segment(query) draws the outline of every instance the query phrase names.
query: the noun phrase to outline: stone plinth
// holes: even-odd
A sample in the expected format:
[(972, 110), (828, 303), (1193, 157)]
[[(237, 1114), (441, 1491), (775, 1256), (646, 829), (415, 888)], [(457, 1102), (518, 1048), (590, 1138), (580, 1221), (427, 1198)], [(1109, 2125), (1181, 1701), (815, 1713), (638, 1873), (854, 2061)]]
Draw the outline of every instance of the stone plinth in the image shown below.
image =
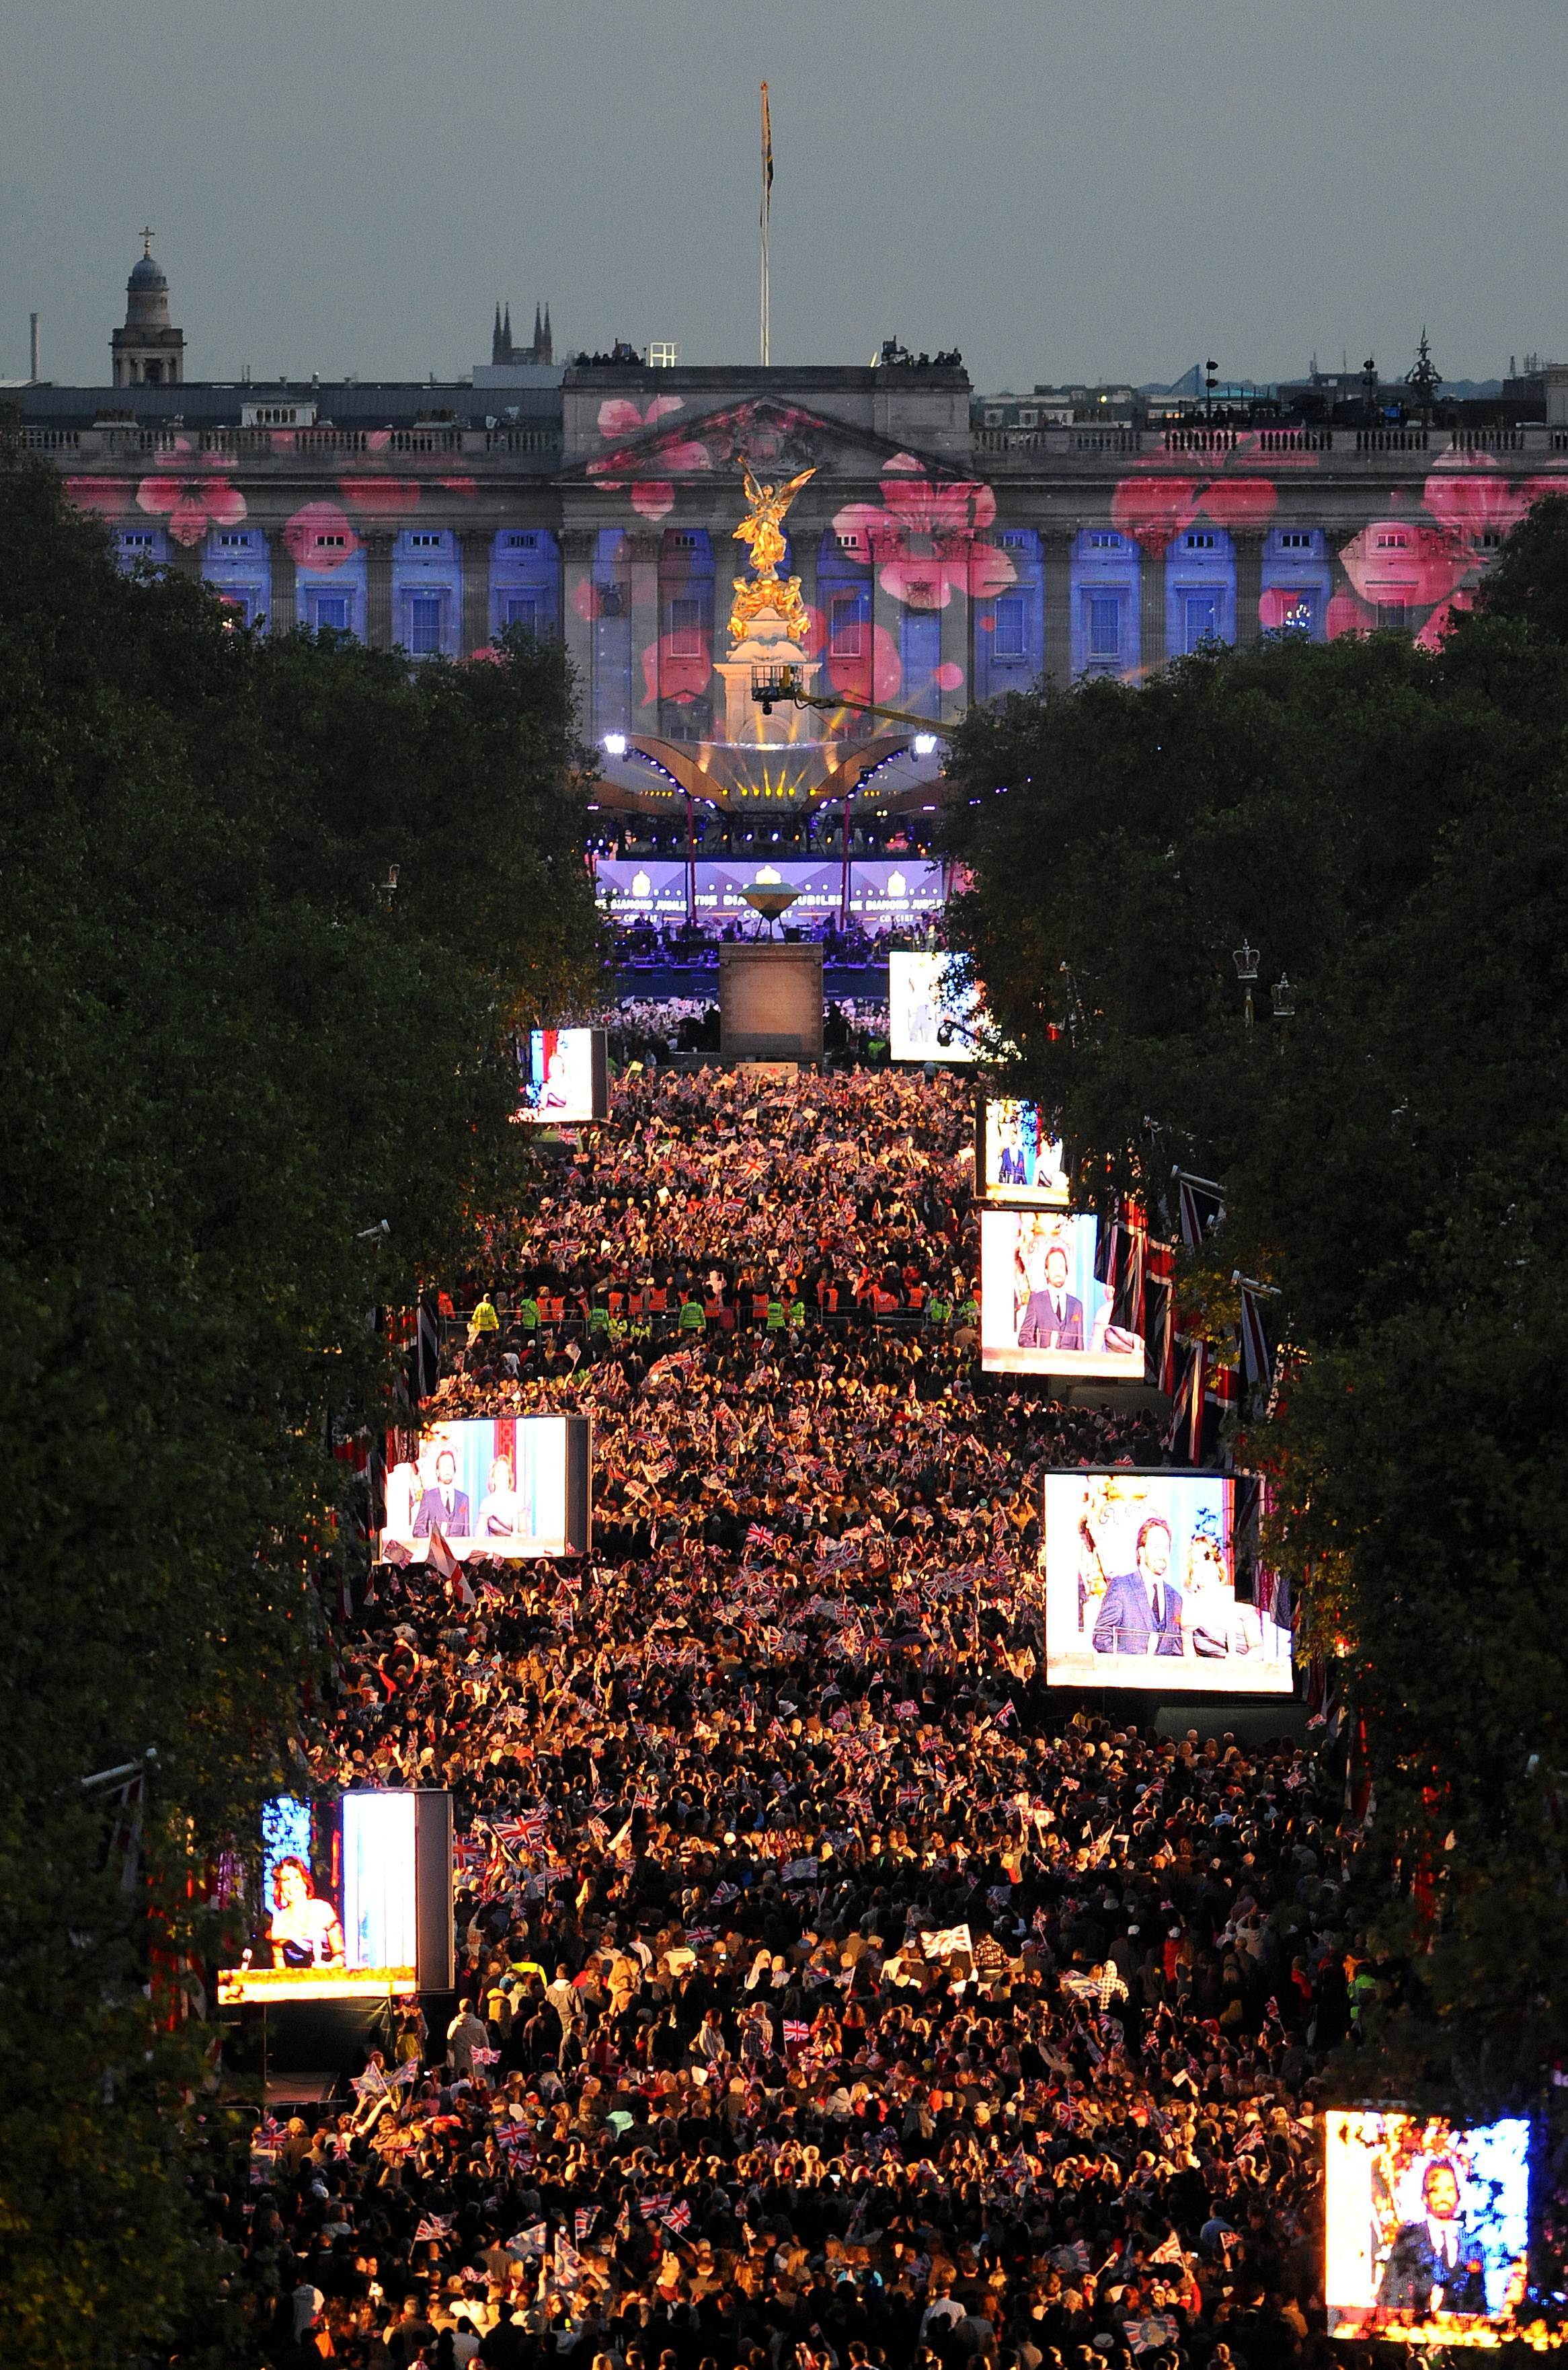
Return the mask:
[(719, 989), (722, 1057), (727, 1061), (818, 1062), (822, 1055), (824, 1014), (821, 946), (818, 943), (746, 941), (720, 946)]

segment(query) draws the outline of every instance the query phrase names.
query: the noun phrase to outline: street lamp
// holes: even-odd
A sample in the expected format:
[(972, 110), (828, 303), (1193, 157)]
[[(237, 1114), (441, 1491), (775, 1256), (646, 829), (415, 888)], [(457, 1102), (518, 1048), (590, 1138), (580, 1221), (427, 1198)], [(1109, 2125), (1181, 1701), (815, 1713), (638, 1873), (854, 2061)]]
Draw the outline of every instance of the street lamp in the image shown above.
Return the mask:
[(1250, 1028), (1253, 1022), (1253, 984), (1258, 979), (1258, 952), (1244, 937), (1242, 946), (1231, 953), (1238, 978), (1244, 987), (1244, 1023)]
[(1209, 358), (1205, 363), (1206, 406), (1206, 417), (1212, 422), (1214, 397), (1219, 376), (1219, 365), (1213, 358)]

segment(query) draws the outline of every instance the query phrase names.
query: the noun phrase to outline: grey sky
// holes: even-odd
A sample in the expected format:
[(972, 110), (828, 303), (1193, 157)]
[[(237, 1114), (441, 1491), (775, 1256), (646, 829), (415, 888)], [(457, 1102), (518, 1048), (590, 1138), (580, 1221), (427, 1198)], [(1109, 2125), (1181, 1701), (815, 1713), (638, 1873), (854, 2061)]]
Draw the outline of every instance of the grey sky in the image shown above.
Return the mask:
[(211, 0), (7, 0), (0, 16), (0, 375), (25, 371), (28, 311), (42, 312), (46, 376), (100, 384), (141, 223), (152, 223), (188, 342), (188, 374), (449, 375), (484, 358), (498, 293), (526, 334), (536, 297), (552, 302), (557, 349), (673, 336), (686, 362), (756, 360), (757, 83), (771, 80), (774, 122), (773, 361), (861, 362), (890, 333), (917, 350), (958, 345), (981, 386), (1106, 374), (1164, 380), (1211, 352), (1226, 372), (1269, 377), (1373, 351), (1389, 374), (1406, 366), (1424, 319), (1447, 376), (1491, 376), (1529, 349), (1568, 356), (1562, 231), (1568, 195), (1568, 7), (1560, 0), (574, 0), (548, 8), (520, 0), (266, 0), (245, 8)]

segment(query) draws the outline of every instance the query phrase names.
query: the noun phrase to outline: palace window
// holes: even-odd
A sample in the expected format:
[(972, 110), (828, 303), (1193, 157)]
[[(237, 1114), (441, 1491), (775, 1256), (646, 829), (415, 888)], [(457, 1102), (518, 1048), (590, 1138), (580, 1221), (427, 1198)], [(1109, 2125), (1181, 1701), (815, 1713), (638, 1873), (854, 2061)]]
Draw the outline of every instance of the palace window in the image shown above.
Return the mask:
[(1205, 640), (1217, 639), (1219, 632), (1219, 604), (1218, 593), (1211, 592), (1193, 592), (1184, 595), (1185, 650), (1190, 654)]
[(349, 626), (348, 597), (342, 594), (316, 594), (315, 602), (315, 619), (317, 629), (347, 630)]
[(1091, 531), (1088, 540), (1091, 548), (1104, 550), (1120, 550), (1123, 546), (1123, 539), (1119, 533), (1113, 531)]
[(1026, 627), (1024, 598), (1020, 593), (997, 597), (994, 605), (993, 650), (998, 660), (1023, 660), (1026, 654), (1025, 632)]
[(538, 632), (538, 597), (531, 593), (514, 594), (505, 595), (503, 604), (503, 624), (508, 627), (519, 626), (532, 636)]
[(315, 543), (317, 549), (326, 548), (346, 549), (348, 539), (346, 533), (317, 533), (315, 538)]
[(1095, 594), (1088, 600), (1088, 656), (1091, 662), (1115, 661), (1120, 657), (1120, 602), (1115, 594)]
[(409, 547), (418, 549), (441, 550), (444, 544), (444, 535), (439, 532), (410, 531), (407, 536)]
[(836, 659), (857, 660), (863, 656), (863, 611), (861, 600), (855, 592), (833, 595), (830, 612), (830, 656)]
[(1216, 534), (1211, 531), (1199, 530), (1189, 532), (1185, 538), (1185, 547), (1190, 551), (1213, 550), (1217, 548)]
[(422, 596), (410, 601), (410, 650), (415, 656), (429, 656), (440, 652), (441, 641), (441, 602), (439, 597)]
[(703, 604), (699, 597), (682, 596), (670, 600), (670, 653), (673, 659), (700, 659), (703, 654)]
[(1281, 549), (1302, 551), (1310, 551), (1313, 545), (1313, 536), (1311, 531), (1295, 530), (1281, 530), (1278, 539)]
[(506, 542), (507, 547), (514, 549), (535, 549), (537, 542), (536, 535), (532, 532), (514, 532), (507, 534)]
[(1409, 544), (1408, 534), (1402, 530), (1378, 532), (1375, 540), (1375, 547), (1381, 550), (1406, 549)]

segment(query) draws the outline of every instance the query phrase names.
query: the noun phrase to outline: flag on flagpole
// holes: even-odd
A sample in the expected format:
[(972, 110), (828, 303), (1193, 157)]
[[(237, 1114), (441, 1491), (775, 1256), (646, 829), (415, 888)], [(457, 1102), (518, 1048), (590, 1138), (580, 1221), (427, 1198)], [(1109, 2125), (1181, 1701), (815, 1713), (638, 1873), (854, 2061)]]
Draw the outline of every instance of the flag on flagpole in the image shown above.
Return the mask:
[(761, 215), (764, 227), (771, 209), (771, 197), (773, 181), (773, 164), (768, 82), (763, 81), (761, 86), (761, 112), (762, 185)]
[(1178, 1181), (1181, 1226), (1184, 1245), (1190, 1251), (1201, 1250), (1210, 1231), (1224, 1219), (1223, 1188), (1213, 1181), (1178, 1168), (1173, 1172)]
[(1206, 1344), (1201, 1337), (1180, 1341), (1176, 1352), (1176, 1380), (1172, 1398), (1171, 1418), (1166, 1438), (1167, 1449), (1192, 1466), (1199, 1462), (1203, 1426)]
[(1274, 1290), (1237, 1272), (1232, 1279), (1239, 1283), (1241, 1292), (1241, 1342), (1243, 1372), (1248, 1390), (1266, 1403), (1274, 1397), (1274, 1363), (1263, 1305), (1265, 1298), (1278, 1296)]

